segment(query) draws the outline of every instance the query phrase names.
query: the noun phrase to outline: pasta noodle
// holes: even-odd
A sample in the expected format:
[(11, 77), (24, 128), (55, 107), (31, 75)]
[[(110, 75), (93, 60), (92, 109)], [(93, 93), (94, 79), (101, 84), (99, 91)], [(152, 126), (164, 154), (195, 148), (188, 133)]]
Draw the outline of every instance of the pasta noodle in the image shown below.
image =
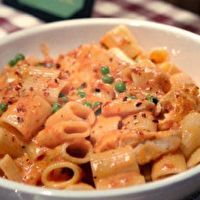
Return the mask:
[(56, 123), (62, 120), (72, 120), (79, 121), (81, 120), (86, 121), (90, 124), (93, 124), (95, 120), (95, 117), (93, 111), (85, 106), (82, 105), (82, 104), (75, 102), (68, 102), (64, 107), (54, 114), (48, 118), (48, 119), (45, 124), (46, 127), (51, 126), (51, 125)]
[(200, 148), (199, 148), (195, 151), (194, 151), (187, 162), (188, 169), (189, 168), (193, 167), (199, 164), (200, 162)]
[(90, 155), (92, 151), (92, 146), (90, 142), (86, 140), (77, 140), (69, 144), (63, 144), (62, 147), (62, 154), (63, 158), (64, 158), (69, 161), (77, 164), (81, 164), (86, 163), (90, 161)]
[[(91, 155), (91, 165), (94, 179), (96, 187), (100, 189), (107, 188), (113, 188), (122, 186), (126, 186), (130, 184), (134, 184), (135, 181), (139, 183), (143, 183), (144, 179), (142, 177), (139, 172), (139, 168), (135, 159), (135, 155), (131, 147), (129, 146), (128, 146), (123, 148), (119, 148), (115, 150), (106, 151), (101, 153), (96, 153)], [(134, 180), (135, 175), (136, 176), (137, 176), (136, 180)]]
[(17, 167), (13, 159), (7, 154), (0, 160), (0, 168), (8, 179), (19, 182), (23, 181), (22, 180), (20, 169)]
[[(55, 124), (55, 125), (48, 127), (45, 129), (39, 132), (35, 139), (36, 143), (40, 145), (41, 146), (54, 147), (65, 142), (72, 142), (77, 139), (82, 138), (89, 136), (90, 132), (90, 128), (87, 122), (81, 121), (62, 121), (60, 122)], [(48, 140), (46, 140), (46, 137), (48, 137)]]
[[(60, 162), (50, 165), (43, 171), (41, 181), (42, 179), (43, 184), (48, 187), (58, 188), (63, 189), (61, 188), (65, 188), (70, 185), (77, 183), (81, 178), (81, 168), (74, 164), (69, 162)], [(72, 170), (73, 174), (71, 178), (70, 172), (66, 172), (67, 174), (67, 180), (62, 181), (58, 181), (50, 180), (51, 172), (52, 174), (54, 170), (60, 170), (57, 172), (62, 175), (62, 171), (59, 171), (66, 168)]]
[(41, 97), (37, 95), (33, 94), (30, 95), (25, 97), (21, 97), (15, 104), (11, 105), (7, 111), (1, 116), (1, 121), (10, 125), (17, 129), (23, 136), (24, 140), (29, 140), (41, 127), (47, 118), (51, 113), (51, 108), (47, 101)]
[(43, 43), (41, 50), (44, 58), (38, 58), (33, 55), (18, 54), (7, 63), (0, 74), (0, 177), (11, 180), (31, 185), (57, 189), (74, 190), (83, 190), (108, 189), (133, 186), (165, 178), (182, 172), (200, 163), (200, 106), (199, 89), (190, 77), (179, 69), (170, 59), (170, 53), (166, 47), (158, 47), (145, 51), (140, 46), (131, 31), (125, 25), (119, 25), (104, 34), (98, 43), (83, 44), (71, 51), (62, 53), (55, 57), (51, 57), (47, 45)]
[(152, 179), (155, 180), (164, 178), (171, 175), (180, 173), (186, 170), (187, 169), (186, 164), (185, 158), (184, 158), (183, 154), (179, 153), (175, 153), (173, 154), (169, 154), (165, 155), (153, 164), (152, 171)]

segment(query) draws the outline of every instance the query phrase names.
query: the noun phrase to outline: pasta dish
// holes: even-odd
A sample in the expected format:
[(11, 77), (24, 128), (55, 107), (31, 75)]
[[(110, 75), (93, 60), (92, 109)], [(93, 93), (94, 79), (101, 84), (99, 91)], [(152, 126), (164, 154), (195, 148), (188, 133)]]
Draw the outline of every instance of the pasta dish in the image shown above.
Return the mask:
[(149, 51), (144, 51), (138, 43), (131, 31), (126, 26), (120, 25), (104, 34), (98, 43), (83, 44), (68, 52), (64, 52), (55, 57), (51, 57), (47, 45), (42, 45), (43, 58), (38, 58), (33, 55), (24, 55), (18, 52), (4, 67), (0, 75), (0, 177), (26, 184), (57, 189), (80, 190), (111, 189), (137, 185), (158, 180), (183, 172), (200, 163), (200, 134), (199, 89), (190, 77), (179, 69), (175, 64), (170, 61), (170, 54), (165, 47), (157, 47)]

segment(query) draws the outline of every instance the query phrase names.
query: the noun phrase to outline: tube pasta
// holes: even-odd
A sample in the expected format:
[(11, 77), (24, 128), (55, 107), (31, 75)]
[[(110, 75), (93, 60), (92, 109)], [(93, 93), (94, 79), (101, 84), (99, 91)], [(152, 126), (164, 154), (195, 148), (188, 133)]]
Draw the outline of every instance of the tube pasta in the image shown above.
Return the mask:
[(22, 94), (26, 94), (30, 92), (31, 91), (33, 91), (44, 98), (50, 103), (56, 102), (58, 99), (59, 94), (62, 90), (67, 84), (66, 80), (61, 80), (49, 78), (44, 77), (40, 76), (28, 76), (28, 77), (24, 79), (22, 90)]
[(139, 54), (141, 53), (141, 49), (138, 45), (135, 39), (131, 33), (128, 29), (128, 28), (122, 25), (121, 25), (117, 27), (108, 32), (102, 37), (101, 42), (104, 45), (109, 48), (116, 47), (117, 47), (123, 51), (128, 56), (132, 58), (134, 58)]
[(154, 108), (154, 104), (148, 101), (134, 100), (130, 100), (125, 102), (114, 101), (103, 106), (102, 111), (103, 116), (108, 117), (119, 115), (119, 116), (124, 117), (128, 115), (134, 114), (140, 112), (144, 110), (149, 110)]
[[(132, 177), (136, 176), (140, 176), (139, 169), (136, 161), (134, 152), (130, 146), (125, 147), (99, 153), (91, 154), (91, 163), (92, 171), (96, 187), (100, 189), (101, 188), (107, 188), (111, 187), (112, 188), (121, 186), (126, 186), (130, 184), (130, 181), (132, 185), (134, 183), (130, 180), (130, 174), (135, 175)], [(127, 180), (127, 185), (123, 183), (122, 183), (121, 179)], [(139, 183), (144, 182), (144, 178), (142, 182), (141, 179), (137, 179)], [(118, 176), (116, 179), (115, 175)]]
[(92, 127), (91, 134), (91, 139), (94, 143), (95, 142), (99, 140), (103, 137), (105, 136), (103, 135), (107, 135), (108, 132), (113, 130), (117, 130), (122, 118), (118, 116), (111, 117), (107, 117), (99, 116), (96, 121), (95, 125)]
[(184, 118), (181, 122), (182, 134), (181, 149), (186, 157), (188, 158), (192, 153), (194, 151), (199, 147), (200, 147), (200, 143), (199, 139), (200, 135), (200, 113), (194, 112), (192, 112), (190, 113), (184, 117)]
[(180, 173), (186, 170), (187, 169), (186, 164), (185, 158), (184, 157), (182, 153), (175, 153), (173, 154), (169, 154), (165, 155), (161, 158), (158, 161), (154, 162), (152, 169), (152, 175), (151, 175), (153, 180), (161, 179), (171, 175)]
[[(81, 168), (79, 167), (75, 164), (68, 162), (60, 162), (49, 165), (46, 169), (45, 168), (42, 174), (42, 178), (41, 179), (43, 184), (47, 187), (55, 188), (59, 189), (63, 189), (70, 185), (77, 183), (79, 181), (80, 181), (82, 173)], [(73, 173), (73, 174), (71, 178), (69, 172), (67, 175), (68, 177), (66, 181), (65, 180), (63, 181), (50, 180), (51, 173), (55, 170), (60, 170), (64, 169), (66, 168), (72, 171)], [(62, 170), (61, 172), (57, 172), (62, 174)]]
[[(83, 138), (84, 138), (90, 135), (90, 127), (88, 123), (84, 121), (61, 121), (52, 126), (46, 128), (38, 133), (38, 134), (35, 138), (35, 142), (40, 145), (42, 146), (51, 147), (51, 148), (56, 146), (65, 142), (72, 142), (78, 139)], [(48, 141), (47, 139), (48, 137)]]
[(49, 104), (46, 100), (39, 96), (34, 94), (25, 97), (21, 97), (15, 104), (11, 105), (7, 111), (1, 116), (0, 120), (5, 123), (6, 123), (15, 128), (23, 135), (24, 140), (28, 141), (29, 140), (30, 140), (35, 133), (39, 130), (47, 118), (51, 113), (51, 108)]
[(0, 168), (8, 179), (19, 182), (22, 182), (22, 179), (20, 170), (16, 165), (13, 159), (7, 154), (0, 160)]
[(138, 173), (134, 172), (125, 172), (114, 175), (111, 175), (111, 176), (99, 179), (96, 181), (96, 185), (97, 189), (109, 189), (116, 188), (125, 187), (133, 185), (137, 185), (144, 184), (145, 182), (145, 180), (143, 176)]
[(90, 161), (90, 155), (92, 152), (92, 146), (90, 142), (86, 140), (82, 140), (78, 139), (80, 140), (75, 140), (75, 141), (69, 144), (67, 143), (63, 144), (61, 148), (61, 153), (62, 157), (68, 161), (73, 162), (71, 163), (81, 164), (86, 163)]
[(140, 144), (134, 149), (136, 157), (137, 162), (141, 165), (143, 165), (150, 162), (150, 161), (154, 160), (167, 153), (172, 152), (178, 149), (180, 145), (180, 138), (176, 136), (172, 136), (165, 138), (157, 139), (150, 141), (148, 141), (144, 142), (146, 143)]
[(68, 102), (64, 107), (54, 114), (48, 118), (45, 124), (46, 127), (51, 126), (51, 125), (56, 123), (62, 120), (64, 121), (69, 120), (81, 121), (85, 121), (92, 125), (95, 121), (95, 116), (92, 110), (89, 108), (77, 102)]
[(4, 128), (1, 128), (0, 126), (0, 155), (3, 155), (8, 154), (13, 157), (15, 158), (21, 156), (23, 153), (23, 149), (24, 145), (15, 135)]
[(200, 148), (197, 149), (197, 150), (192, 153), (187, 162), (187, 167), (190, 168), (195, 166), (199, 164), (200, 162)]
[(125, 62), (130, 64), (134, 64), (135, 62), (126, 55), (121, 49), (114, 47), (115, 48), (110, 48), (109, 51), (110, 52), (120, 59), (121, 60)]

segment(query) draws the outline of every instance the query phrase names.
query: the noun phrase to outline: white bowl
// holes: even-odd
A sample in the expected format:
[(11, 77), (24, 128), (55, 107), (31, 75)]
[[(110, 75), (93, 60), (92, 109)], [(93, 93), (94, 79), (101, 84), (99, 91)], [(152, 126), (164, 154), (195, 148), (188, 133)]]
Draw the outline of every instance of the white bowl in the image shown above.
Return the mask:
[[(122, 19), (85, 19), (81, 20), (74, 20), (54, 23), (19, 32), (4, 38), (0, 40), (0, 67), (4, 64), (17, 53), (21, 52), (25, 54), (31, 54), (41, 56), (39, 49), (41, 43), (47, 43), (49, 46), (53, 55), (65, 52), (80, 45), (81, 44), (96, 41), (108, 30), (117, 25), (124, 24), (128, 26), (144, 49), (148, 50), (154, 47), (166, 46), (169, 50), (171, 52), (172, 60), (186, 72), (191, 75), (196, 82), (199, 82), (200, 72), (200, 36), (194, 34), (180, 29), (169, 26), (151, 22)], [(5, 200), (47, 200), (45, 199), (52, 200), (76, 200), (80, 199), (91, 200), (95, 200), (99, 199), (106, 200), (155, 200), (159, 199), (166, 200), (175, 200), (180, 199), (188, 195), (197, 190), (200, 186), (200, 166), (196, 167), (178, 175), (173, 176), (169, 178), (151, 183), (148, 183), (140, 186), (136, 186), (112, 190), (96, 191), (70, 191), (46, 189), (41, 187), (35, 187), (17, 183), (8, 180), (0, 179), (0, 199)]]

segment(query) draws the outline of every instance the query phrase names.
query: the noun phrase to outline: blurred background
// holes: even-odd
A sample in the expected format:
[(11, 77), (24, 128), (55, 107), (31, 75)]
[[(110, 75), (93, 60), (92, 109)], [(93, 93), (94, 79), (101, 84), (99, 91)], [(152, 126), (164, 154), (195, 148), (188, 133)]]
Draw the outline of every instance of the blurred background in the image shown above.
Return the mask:
[(200, 34), (200, 0), (0, 0), (0, 38), (10, 33), (49, 22), (79, 18), (100, 17), (128, 18), (153, 21), (171, 25), (199, 34)]

